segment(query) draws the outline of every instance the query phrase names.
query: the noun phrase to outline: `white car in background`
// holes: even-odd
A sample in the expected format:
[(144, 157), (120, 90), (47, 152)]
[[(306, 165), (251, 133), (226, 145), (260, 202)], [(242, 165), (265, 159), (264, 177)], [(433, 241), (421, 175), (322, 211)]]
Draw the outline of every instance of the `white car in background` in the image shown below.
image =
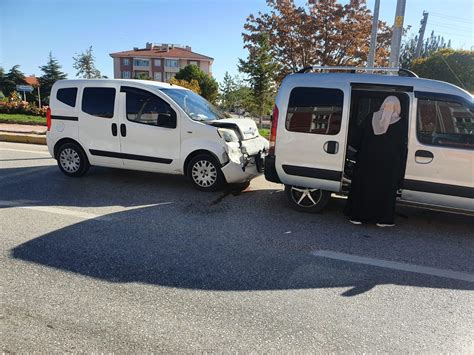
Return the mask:
[(174, 174), (183, 174), (189, 177), (197, 189), (208, 191), (217, 190), (227, 183), (238, 184), (243, 188), (247, 186), (250, 180), (262, 173), (262, 156), (268, 148), (268, 141), (260, 135), (255, 122), (250, 119), (228, 119), (217, 109), (203, 98), (188, 89), (164, 83), (136, 80), (63, 80), (55, 83), (52, 89), (47, 117), (47, 143), (50, 154), (57, 160), (59, 167), (64, 174), (75, 177), (84, 175), (91, 165)]

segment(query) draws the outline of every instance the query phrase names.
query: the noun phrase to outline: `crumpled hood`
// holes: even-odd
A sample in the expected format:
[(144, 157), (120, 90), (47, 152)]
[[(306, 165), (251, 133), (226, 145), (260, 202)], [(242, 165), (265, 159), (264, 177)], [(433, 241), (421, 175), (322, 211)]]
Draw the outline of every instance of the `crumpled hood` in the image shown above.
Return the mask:
[(259, 136), (259, 132), (256, 124), (254, 120), (246, 118), (228, 118), (226, 119), (221, 119), (208, 123), (216, 127), (233, 129), (238, 131), (243, 138), (243, 140), (251, 139)]

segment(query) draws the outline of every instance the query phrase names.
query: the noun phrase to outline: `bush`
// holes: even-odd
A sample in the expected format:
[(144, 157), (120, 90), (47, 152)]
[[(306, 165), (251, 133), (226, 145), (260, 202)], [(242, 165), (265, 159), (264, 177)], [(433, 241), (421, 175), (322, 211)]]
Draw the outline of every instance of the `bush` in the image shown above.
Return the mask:
[(34, 115), (39, 116), (46, 117), (47, 107), (48, 106), (44, 106), (40, 109), (34, 105), (32, 105), (25, 101), (12, 101), (0, 104), (0, 113), (13, 114), (17, 114)]

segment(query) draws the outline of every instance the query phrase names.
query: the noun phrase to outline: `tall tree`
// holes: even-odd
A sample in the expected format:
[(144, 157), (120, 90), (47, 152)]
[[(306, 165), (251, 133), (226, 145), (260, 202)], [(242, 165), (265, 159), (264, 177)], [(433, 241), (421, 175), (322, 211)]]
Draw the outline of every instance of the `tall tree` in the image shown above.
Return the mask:
[(177, 73), (175, 77), (178, 80), (185, 80), (191, 83), (195, 79), (199, 84), (202, 98), (203, 97), (212, 103), (215, 103), (218, 97), (218, 83), (213, 77), (201, 70), (198, 66), (194, 65), (188, 65)]
[(274, 73), (279, 66), (273, 61), (273, 57), (270, 52), (270, 47), (268, 35), (262, 34), (258, 40), (257, 45), (252, 47), (246, 60), (239, 59), (239, 70), (248, 76), (247, 82), (248, 81), (253, 92), (253, 96), (257, 114), (260, 119), (260, 126), (261, 126), (263, 116), (271, 109), (272, 103), (271, 99), (275, 88), (275, 84), (273, 79)]
[[(372, 15), (366, 4), (366, 0), (351, 0), (345, 5), (340, 4), (335, 0), (316, 1), (304, 6), (296, 6), (292, 0), (281, 1), (277, 0), (266, 0), (271, 12), (249, 16), (244, 27), (243, 39), (245, 47), (250, 50), (257, 46), (261, 34), (268, 34), (270, 51), (279, 66), (276, 80), (280, 80), (287, 74), (310, 65), (356, 65), (365, 64), (368, 54), (370, 39)], [(391, 36), (391, 28), (379, 20), (376, 63), (380, 65), (385, 64), (388, 60), (389, 49)]]
[(449, 82), (465, 89), (473, 93), (474, 91), (474, 51), (470, 51), (447, 49), (443, 49), (434, 53), (430, 56), (426, 58), (418, 58), (413, 61), (411, 69), (417, 73), (421, 77)]
[(4, 68), (2, 67), (0, 67), (0, 99), (3, 99), (5, 96), (3, 92), (3, 91), (5, 76)]
[(40, 77), (38, 79), (40, 86), (40, 90), (42, 101), (45, 103), (49, 102), (49, 98), (52, 86), (56, 81), (66, 79), (68, 75), (61, 71), (61, 66), (57, 60), (57, 59), (53, 57), (51, 51), (49, 54), (47, 63), (44, 65), (39, 67), (42, 72), (43, 70), (43, 75)]
[[(430, 37), (425, 39), (425, 41), (423, 42), (420, 54), (420, 58), (425, 58), (430, 56), (439, 50), (451, 47), (451, 41), (445, 42), (444, 38), (440, 36), (435, 35), (434, 31), (432, 31)], [(401, 50), (400, 63), (403, 68), (410, 69), (414, 59), (417, 44), (418, 40), (418, 36), (407, 39), (402, 45)]]
[(224, 74), (223, 82), (219, 85), (221, 106), (225, 110), (230, 110), (234, 108), (235, 104), (235, 93), (237, 85), (233, 77), (226, 71), (225, 76)]
[(10, 70), (10, 71), (3, 76), (1, 83), (2, 87), (0, 88), (2, 92), (3, 92), (5, 96), (10, 96), (12, 92), (16, 90), (16, 85), (26, 85), (24, 73), (19, 70), (20, 65), (14, 65)]
[(74, 62), (73, 67), (77, 70), (76, 77), (80, 77), (88, 79), (100, 78), (102, 77), (100, 72), (95, 66), (95, 58), (93, 55), (92, 45), (86, 51), (80, 54), (73, 57)]

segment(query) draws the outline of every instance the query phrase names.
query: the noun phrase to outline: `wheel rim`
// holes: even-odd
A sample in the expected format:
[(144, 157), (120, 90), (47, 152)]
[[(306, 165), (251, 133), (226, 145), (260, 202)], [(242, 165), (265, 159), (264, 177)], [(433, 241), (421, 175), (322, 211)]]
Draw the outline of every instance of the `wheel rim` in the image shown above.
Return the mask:
[(69, 173), (74, 173), (78, 171), (80, 167), (81, 160), (79, 155), (76, 150), (69, 148), (65, 148), (67, 149), (62, 150), (59, 157), (60, 163), (62, 168)]
[(298, 205), (305, 208), (310, 208), (316, 206), (322, 198), (322, 190), (318, 189), (313, 189), (296, 187), (292, 186), (291, 189), (291, 196), (294, 202)]
[(203, 187), (209, 187), (213, 185), (217, 180), (217, 170), (215, 166), (209, 161), (205, 160), (200, 160), (195, 163), (192, 168), (192, 179), (198, 186)]

